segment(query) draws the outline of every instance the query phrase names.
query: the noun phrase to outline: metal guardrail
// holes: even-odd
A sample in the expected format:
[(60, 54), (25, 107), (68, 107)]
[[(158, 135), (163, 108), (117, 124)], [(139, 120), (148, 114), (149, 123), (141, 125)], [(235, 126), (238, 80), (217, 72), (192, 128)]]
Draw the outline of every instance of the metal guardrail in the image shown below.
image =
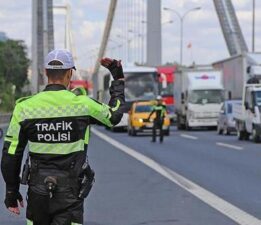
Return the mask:
[(11, 115), (11, 113), (7, 113), (3, 114), (0, 113), (0, 124), (5, 124), (9, 123)]

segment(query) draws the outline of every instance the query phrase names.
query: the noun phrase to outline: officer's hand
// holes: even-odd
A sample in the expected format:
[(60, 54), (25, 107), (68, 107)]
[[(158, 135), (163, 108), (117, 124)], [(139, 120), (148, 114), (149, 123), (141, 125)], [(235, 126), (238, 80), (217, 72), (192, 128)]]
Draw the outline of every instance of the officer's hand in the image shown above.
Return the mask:
[(115, 81), (116, 80), (123, 79), (124, 77), (123, 71), (121, 63), (121, 60), (118, 61), (114, 59), (106, 58), (104, 58), (100, 60), (101, 65), (108, 69), (111, 73)]
[(21, 196), (20, 192), (15, 192), (7, 191), (6, 195), (5, 200), (4, 202), (9, 211), (15, 214), (19, 215), (20, 213), (20, 212), (18, 205), (18, 201), (21, 208), (22, 207), (23, 209), (24, 205), (22, 195)]

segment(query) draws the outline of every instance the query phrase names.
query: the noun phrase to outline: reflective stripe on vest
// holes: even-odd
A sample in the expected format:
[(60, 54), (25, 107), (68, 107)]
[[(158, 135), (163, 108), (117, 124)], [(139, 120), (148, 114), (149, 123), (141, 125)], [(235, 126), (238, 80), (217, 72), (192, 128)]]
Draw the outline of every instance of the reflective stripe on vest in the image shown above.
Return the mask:
[(30, 152), (44, 154), (69, 154), (74, 152), (83, 151), (84, 151), (84, 140), (80, 140), (75, 142), (69, 143), (42, 143), (30, 142), (29, 140), (29, 146)]

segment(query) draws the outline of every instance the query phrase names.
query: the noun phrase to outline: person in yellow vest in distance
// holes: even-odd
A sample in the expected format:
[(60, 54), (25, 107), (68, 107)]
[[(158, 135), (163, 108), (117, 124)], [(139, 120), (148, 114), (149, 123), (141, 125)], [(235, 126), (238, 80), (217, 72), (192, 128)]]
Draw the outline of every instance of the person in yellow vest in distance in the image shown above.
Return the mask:
[(155, 142), (156, 140), (157, 133), (157, 129), (159, 129), (160, 141), (161, 144), (163, 141), (164, 136), (163, 129), (163, 125), (166, 112), (166, 107), (163, 103), (162, 97), (158, 95), (156, 101), (157, 99), (156, 105), (154, 105), (152, 110), (148, 118), (149, 121), (151, 117), (155, 112), (156, 116), (153, 121), (152, 139), (152, 142)]

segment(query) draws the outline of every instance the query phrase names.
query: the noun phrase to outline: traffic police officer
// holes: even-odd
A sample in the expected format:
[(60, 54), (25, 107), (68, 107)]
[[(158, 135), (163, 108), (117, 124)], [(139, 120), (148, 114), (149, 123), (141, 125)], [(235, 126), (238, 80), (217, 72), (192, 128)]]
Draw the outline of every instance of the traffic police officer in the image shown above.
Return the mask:
[(93, 179), (93, 174), (88, 165), (86, 166), (90, 129), (90, 124), (94, 122), (102, 123), (110, 127), (119, 123), (122, 117), (121, 109), (125, 101), (124, 92), (124, 77), (122, 67), (120, 61), (105, 58), (101, 60), (101, 64), (105, 67), (109, 69), (114, 79), (112, 82), (110, 89), (111, 98), (108, 105), (96, 101), (84, 95), (66, 90), (71, 79), (73, 71), (75, 67), (71, 53), (66, 50), (54, 50), (47, 55), (45, 63), (46, 74), (48, 78), (48, 84), (43, 91), (33, 96), (20, 99), (17, 101), (5, 139), (2, 156), (1, 168), (4, 179), (6, 183), (6, 189), (5, 204), (9, 211), (16, 214), (20, 214), (19, 205), (23, 208), (23, 199), (19, 191), (20, 178), (19, 177), (22, 159), (24, 150), (27, 144), (29, 148), (30, 164), (30, 174), (28, 194), (28, 203), (26, 215), (28, 225), (79, 225), (83, 224), (83, 197), (81, 191), (81, 182), (85, 176), (85, 171), (89, 172)]
[(157, 96), (157, 101), (156, 105), (154, 105), (152, 110), (148, 118), (149, 121), (151, 117), (155, 112), (156, 115), (153, 121), (153, 127), (152, 138), (152, 142), (154, 142), (156, 141), (156, 137), (157, 133), (156, 132), (158, 128), (160, 132), (160, 143), (164, 142), (163, 141), (164, 134), (163, 133), (163, 129), (162, 129), (166, 112), (166, 107), (167, 106), (163, 105), (162, 97), (161, 96)]

